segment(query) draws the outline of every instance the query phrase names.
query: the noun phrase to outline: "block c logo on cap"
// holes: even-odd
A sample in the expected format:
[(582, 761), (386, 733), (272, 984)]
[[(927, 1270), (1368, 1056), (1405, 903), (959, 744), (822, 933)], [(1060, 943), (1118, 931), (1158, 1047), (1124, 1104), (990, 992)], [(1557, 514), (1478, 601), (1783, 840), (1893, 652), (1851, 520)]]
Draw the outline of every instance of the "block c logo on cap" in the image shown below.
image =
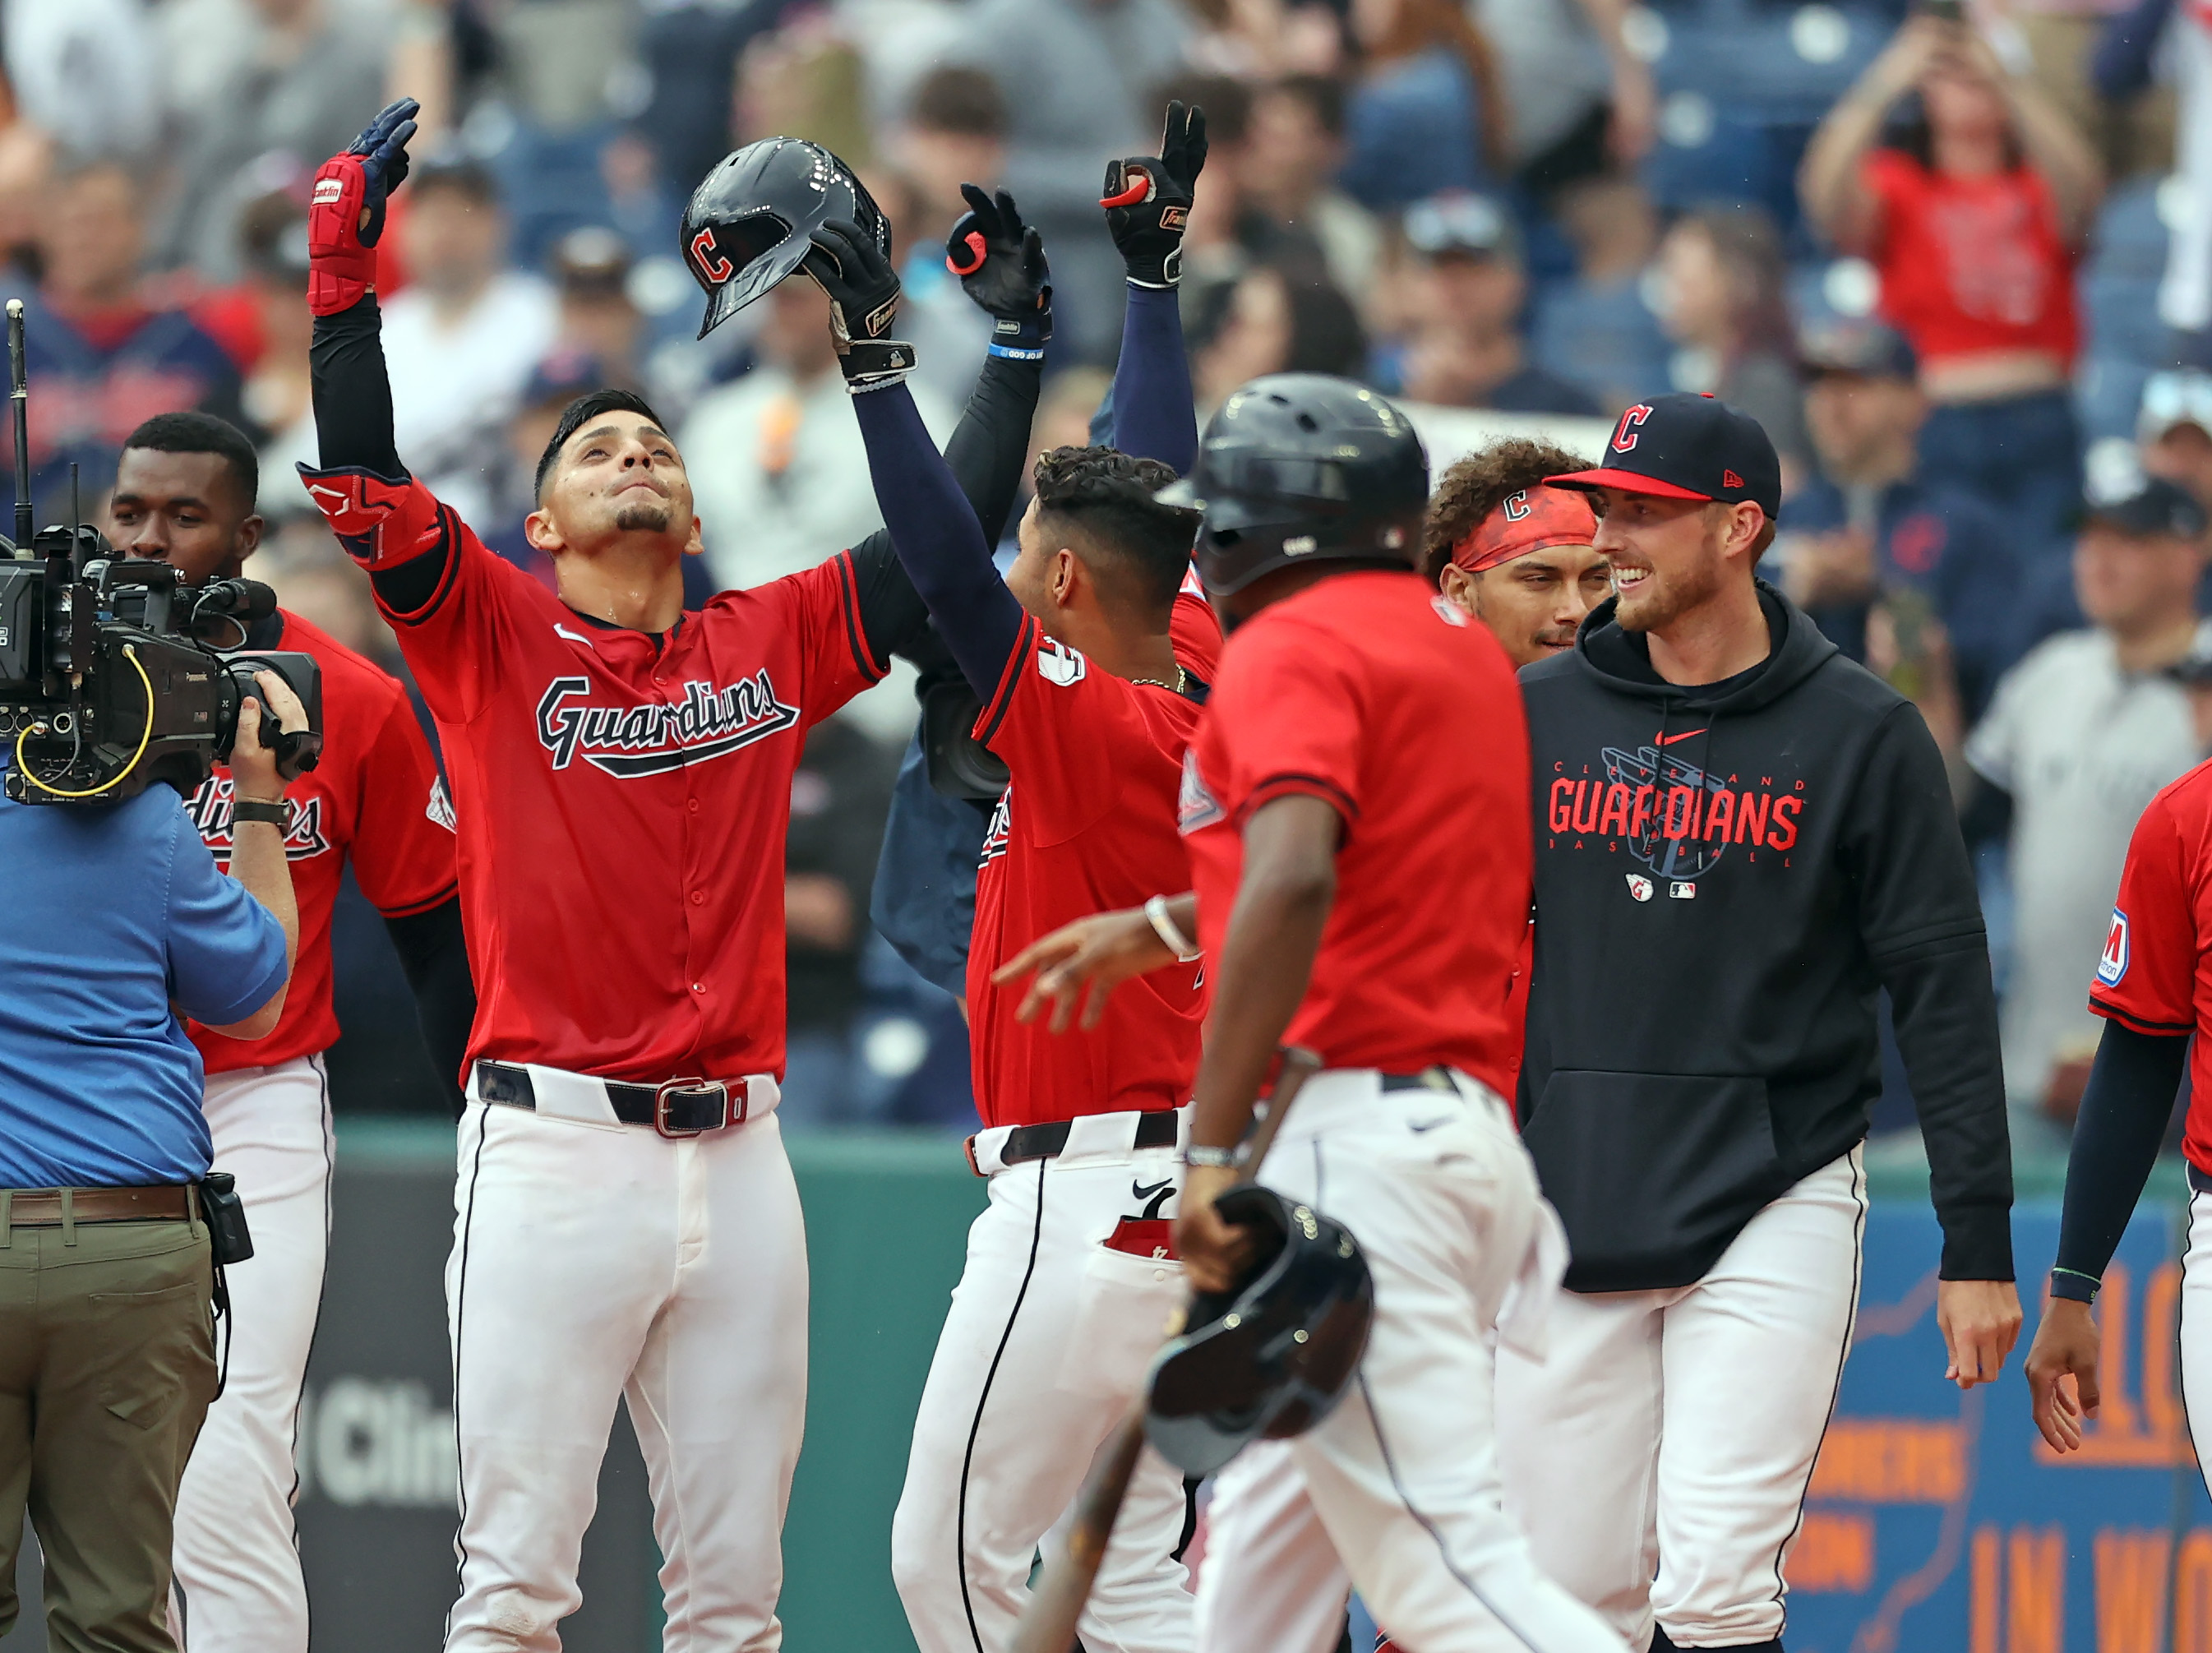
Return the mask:
[(2118, 987), (2125, 976), (2130, 963), (2130, 927), (2127, 914), (2116, 907), (2113, 910), (2108, 934), (2095, 974), (2098, 982), (2106, 988)]
[(1627, 409), (1622, 415), (1611, 444), (1613, 450), (1624, 453), (1633, 450), (1640, 439), (1632, 428), (1643, 424), (1654, 410), (1650, 404), (1637, 404)]

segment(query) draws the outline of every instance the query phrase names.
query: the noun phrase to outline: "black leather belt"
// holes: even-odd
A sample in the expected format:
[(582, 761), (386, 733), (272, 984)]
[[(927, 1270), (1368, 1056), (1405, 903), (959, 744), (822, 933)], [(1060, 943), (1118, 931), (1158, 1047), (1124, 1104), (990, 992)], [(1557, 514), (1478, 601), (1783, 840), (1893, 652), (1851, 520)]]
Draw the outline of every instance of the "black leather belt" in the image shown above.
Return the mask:
[[(999, 1158), (1006, 1166), (1055, 1158), (1065, 1150), (1073, 1122), (1065, 1121), (1014, 1127), (1009, 1132)], [(1133, 1146), (1138, 1150), (1175, 1146), (1178, 1135), (1178, 1111), (1169, 1109), (1139, 1113)]]
[(1385, 1093), (1413, 1091), (1432, 1091), (1460, 1094), (1451, 1078), (1450, 1070), (1442, 1066), (1435, 1066), (1414, 1073), (1401, 1074), (1384, 1073), (1381, 1077), (1380, 1090)]
[[(651, 1127), (665, 1138), (690, 1137), (745, 1121), (750, 1096), (740, 1084), (734, 1113), (730, 1086), (718, 1081), (674, 1079), (656, 1086), (594, 1079), (604, 1090), (616, 1119), (624, 1124)], [(475, 1067), (477, 1095), (484, 1102), (536, 1111), (538, 1104), (531, 1076), (526, 1068), (489, 1060), (478, 1060)]]

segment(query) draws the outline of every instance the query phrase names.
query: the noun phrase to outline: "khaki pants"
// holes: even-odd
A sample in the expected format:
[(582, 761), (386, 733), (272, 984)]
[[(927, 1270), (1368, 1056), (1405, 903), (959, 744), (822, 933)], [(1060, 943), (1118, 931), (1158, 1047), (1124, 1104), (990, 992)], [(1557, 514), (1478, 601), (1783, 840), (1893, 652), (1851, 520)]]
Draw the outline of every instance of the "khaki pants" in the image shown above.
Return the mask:
[(182, 1473), (216, 1384), (209, 1234), (199, 1222), (152, 1221), (0, 1229), (0, 1637), (9, 1632), (21, 1609), (13, 1586), (26, 1504), (43, 1551), (49, 1642), (53, 1653), (174, 1653), (167, 1624), (174, 1505)]

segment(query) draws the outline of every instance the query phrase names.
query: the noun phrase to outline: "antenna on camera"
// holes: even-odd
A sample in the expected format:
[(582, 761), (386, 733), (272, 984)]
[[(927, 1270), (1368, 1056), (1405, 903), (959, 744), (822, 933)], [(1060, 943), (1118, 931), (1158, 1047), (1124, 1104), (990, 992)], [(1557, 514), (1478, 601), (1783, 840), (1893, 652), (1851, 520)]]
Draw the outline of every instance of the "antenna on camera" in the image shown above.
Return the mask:
[(6, 303), (8, 343), (11, 381), (10, 395), (15, 468), (15, 539), (26, 555), (34, 534), (27, 421), (27, 380), (23, 301), (12, 297)]

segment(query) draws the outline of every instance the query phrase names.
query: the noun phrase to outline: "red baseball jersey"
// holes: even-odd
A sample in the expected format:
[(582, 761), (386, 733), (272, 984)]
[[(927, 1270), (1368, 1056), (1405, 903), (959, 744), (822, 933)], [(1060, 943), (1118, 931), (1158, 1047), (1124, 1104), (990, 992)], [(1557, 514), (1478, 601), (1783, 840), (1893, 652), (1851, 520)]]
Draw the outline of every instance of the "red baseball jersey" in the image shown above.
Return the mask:
[(1243, 829), (1252, 812), (1275, 798), (1300, 793), (1325, 800), (1343, 819), (1337, 892), (1306, 994), (1285, 1035), (1289, 1043), (1317, 1050), (1327, 1066), (1412, 1073), (1438, 1063), (1455, 1067), (1507, 1095), (1523, 1036), (1510, 989), (1528, 922), (1532, 873), (1528, 744), (1518, 684), (1498, 641), (1415, 574), (1379, 570), (1339, 574), (1262, 611), (1233, 635), (1185, 764), (1178, 813), (1193, 866), (1202, 947), (1218, 958), (1242, 874)]
[[(299, 915), (299, 946), (278, 1027), (260, 1041), (232, 1040), (192, 1023), (188, 1028), (209, 1074), (271, 1065), (326, 1050), (341, 1032), (333, 1009), (330, 933), (332, 910), (349, 860), (364, 896), (386, 917), (405, 916), (436, 907), (453, 896), (457, 876), (453, 813), (424, 735), (402, 684), (384, 670), (294, 614), (280, 611), (282, 634), (272, 647), (310, 653), (322, 670), (324, 744), (319, 765), (287, 787), (285, 844)], [(218, 767), (186, 802), (186, 810), (217, 860), (227, 866), (232, 843), (233, 781), (228, 767)]]
[[(996, 691), (975, 725), (975, 736), (1006, 762), (1012, 779), (988, 830), (980, 869), (967, 975), (974, 1094), (986, 1126), (1042, 1122), (1097, 1113), (1175, 1108), (1188, 1100), (1199, 1055), (1205, 1000), (1200, 965), (1177, 966), (1140, 977), (1114, 994), (1098, 1029), (1053, 1036), (1042, 1018), (1025, 1026), (1013, 1018), (1026, 986), (993, 987), (991, 972), (1038, 937), (1076, 919), (1189, 888), (1190, 866), (1174, 822), (1183, 756), (1200, 706), (1167, 687), (1128, 682), (1099, 670), (1079, 652), (1053, 641), (1029, 617)], [(1194, 610), (1183, 597), (1171, 629), (1179, 659), (1201, 682), (1211, 678), (1219, 652), (1219, 633), (1208, 609)]]
[(784, 854), (792, 783), (807, 730), (881, 675), (866, 649), (849, 556), (748, 591), (724, 593), (663, 636), (603, 625), (578, 614), (530, 575), (497, 556), (416, 481), (397, 486), (352, 471), (309, 475), (310, 489), (351, 555), (374, 571), (442, 550), (445, 574), (422, 609), (390, 616), (436, 720), (459, 822), (460, 890), (478, 1001), (469, 1058), (534, 1063), (635, 1083), (783, 1073), (785, 1043)]
[(2088, 1006), (2092, 1011), (2148, 1036), (2197, 1036), (2191, 1047), (2191, 1094), (2184, 1144), (2185, 1157), (2198, 1170), (2212, 1175), (2212, 763), (2195, 768), (2157, 793), (2139, 819), (2132, 836), (2105, 948), (2095, 971)]

